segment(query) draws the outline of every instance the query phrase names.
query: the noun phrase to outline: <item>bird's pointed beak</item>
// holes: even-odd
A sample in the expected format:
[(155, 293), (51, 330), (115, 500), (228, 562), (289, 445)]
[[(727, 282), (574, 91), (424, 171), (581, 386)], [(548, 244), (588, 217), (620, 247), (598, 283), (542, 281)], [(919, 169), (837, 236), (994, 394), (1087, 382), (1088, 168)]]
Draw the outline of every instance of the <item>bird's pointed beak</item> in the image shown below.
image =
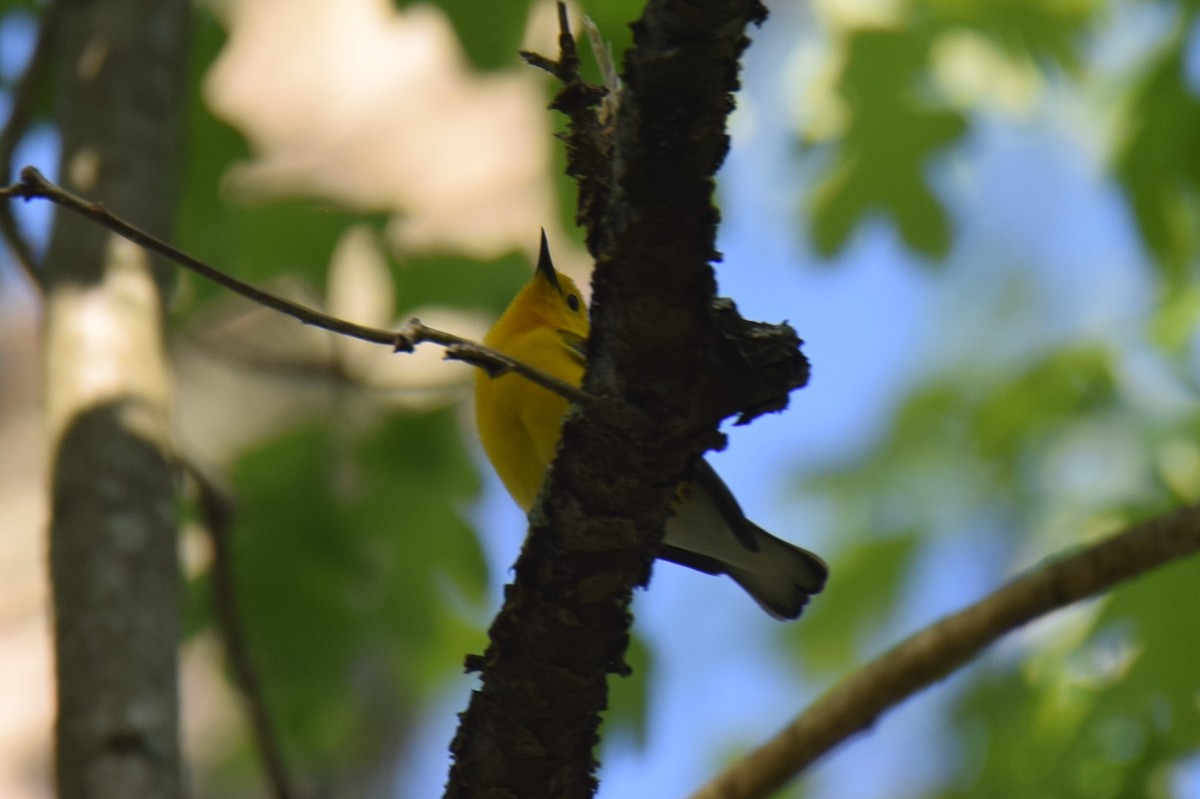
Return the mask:
[(549, 250), (547, 237), (544, 228), (541, 231), (540, 251), (536, 269), (537, 273), (545, 277), (552, 286), (561, 292), (561, 288), (557, 278), (557, 273), (552, 262)]

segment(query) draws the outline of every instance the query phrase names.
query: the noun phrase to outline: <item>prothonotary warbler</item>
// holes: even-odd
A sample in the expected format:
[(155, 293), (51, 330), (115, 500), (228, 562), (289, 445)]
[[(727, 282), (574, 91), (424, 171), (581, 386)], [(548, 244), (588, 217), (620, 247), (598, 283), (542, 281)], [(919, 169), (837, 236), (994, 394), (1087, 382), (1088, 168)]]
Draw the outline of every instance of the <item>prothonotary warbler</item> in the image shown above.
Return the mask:
[[(728, 574), (772, 616), (783, 619), (798, 618), (809, 596), (822, 590), (829, 570), (815, 554), (776, 538), (747, 519), (732, 494), (712, 468), (702, 459), (685, 485), (669, 519), (659, 557), (710, 574)], [(475, 409), (479, 433), (487, 456), (512, 497), (527, 512), (533, 505), (555, 453), (568, 400), (512, 372), (494, 378), (480, 370), (475, 377)], [(578, 387), (585, 370), (584, 345), (590, 330), (587, 306), (572, 279), (554, 270), (544, 233), (535, 275), (514, 299), (484, 340), (487, 345)]]

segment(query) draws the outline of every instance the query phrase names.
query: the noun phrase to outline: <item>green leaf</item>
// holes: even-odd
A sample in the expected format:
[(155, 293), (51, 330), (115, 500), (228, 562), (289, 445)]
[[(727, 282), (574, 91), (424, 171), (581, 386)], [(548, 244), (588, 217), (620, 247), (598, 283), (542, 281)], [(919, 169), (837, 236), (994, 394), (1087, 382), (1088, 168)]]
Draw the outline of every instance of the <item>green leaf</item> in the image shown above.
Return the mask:
[[(27, 135), (38, 128), (56, 124), (54, 101), (56, 86), (56, 74), (51, 57), (32, 89), (32, 102), (24, 134)], [(34, 36), (41, 35), (40, 5), (32, 0), (7, 0), (0, 3), (0, 29), (16, 25), (19, 30), (29, 28)], [(11, 114), (12, 90), (24, 77), (29, 64), (22, 64), (22, 70), (14, 74), (0, 76), (0, 87), (4, 94), (2, 125), (7, 125)], [(13, 180), (25, 164), (15, 163), (4, 167), (11, 167)], [(43, 172), (53, 169), (51, 165), (42, 164)], [(29, 45), (31, 54), (35, 43), (30, 40)]]
[(647, 716), (649, 701), (649, 688), (654, 661), (648, 646), (640, 636), (632, 634), (625, 656), (625, 661), (632, 671), (628, 676), (610, 679), (609, 686), (609, 708), (604, 718), (604, 727), (601, 739), (608, 740), (610, 736), (629, 735), (639, 748), (646, 746), (647, 726)]
[(860, 543), (837, 555), (835, 574), (824, 593), (806, 612), (802, 623), (794, 627), (795, 650), (806, 668), (814, 673), (835, 674), (843, 672), (860, 660), (863, 644), (877, 635), (892, 618), (899, 594), (921, 542), (918, 534), (908, 533)]
[(1195, 706), (1195, 663), (1182, 653), (1200, 651), (1200, 634), (1187, 621), (1200, 612), (1195, 587), (1200, 579), (1200, 560), (1195, 558), (1172, 565), (1118, 589), (1104, 607), (1082, 647), (1068, 649), (1052, 644), (1023, 654), (1021, 667), (992, 663), (973, 683), (960, 703), (956, 728), (964, 753), (952, 787), (937, 795), (945, 799), (979, 796), (1026, 796), (1069, 799), (1115, 799), (1170, 796), (1162, 777), (1164, 769), (1195, 750), (1200, 730)]
[[(424, 416), (395, 414), (366, 440), (355, 456), (356, 487), (347, 520), (362, 532), (371, 549), (365, 553), (380, 571), (380, 586), (395, 609), (403, 609), (405, 620), (419, 620), (428, 625), (421, 633), (435, 637), (439, 614), (433, 612), (431, 599), (451, 589), (462, 593), (469, 602), (480, 603), (486, 583), (486, 569), (475, 533), (464, 517), (462, 507), (479, 491), (479, 477), (467, 452), (452, 408)], [(384, 571), (376, 556), (396, 559)], [(453, 585), (439, 585), (447, 577)]]
[(1085, 413), (1109, 406), (1115, 399), (1116, 386), (1109, 353), (1099, 347), (1084, 347), (1050, 353), (990, 390), (974, 411), (971, 432), (984, 459), (1001, 465), (1010, 475), (1018, 465), (1018, 456), (1034, 437), (1079, 418)]
[[(484, 567), (478, 544), (460, 511), (477, 490), (477, 477), (464, 449), (451, 409), (424, 416), (394, 416), (355, 447), (319, 429), (300, 430), (242, 459), (234, 473), (238, 504), (234, 544), (235, 570), (248, 641), (285, 740), (303, 755), (302, 762), (324, 769), (361, 767), (382, 754), (381, 745), (402, 732), (417, 698), (460, 667), (467, 624), (453, 608), (479, 602), (484, 586)], [(482, 646), (482, 631), (476, 630), (470, 649)]]
[(498, 316), (532, 274), (532, 268), (522, 255), (514, 253), (490, 262), (484, 262), (451, 256), (428, 256), (401, 263), (392, 269), (399, 312), (403, 316), (419, 306), (432, 304), (481, 309)]
[(1131, 98), (1131, 107), (1126, 115), (1127, 129), (1115, 159), (1117, 177), (1128, 191), (1141, 233), (1173, 289), (1182, 288), (1200, 239), (1197, 234), (1198, 192), (1200, 188), (1200, 98), (1185, 84), (1183, 60), (1187, 40), (1180, 31), (1161, 54)]
[(1115, 591), (1097, 623), (1097, 639), (1115, 628), (1126, 633), (1132, 661), (1126, 672), (1108, 688), (1097, 707), (1097, 713), (1122, 714), (1156, 727), (1164, 740), (1180, 751), (1189, 751), (1200, 738), (1200, 715), (1197, 711), (1197, 672), (1194, 654), (1200, 652), (1200, 624), (1191, 623), (1200, 618), (1200, 559), (1193, 556), (1123, 586)]
[(936, 257), (944, 256), (950, 246), (950, 223), (941, 204), (927, 185), (926, 173), (932, 157), (963, 136), (967, 123), (959, 113), (936, 107), (922, 97), (920, 86), (926, 70), (929, 40), (915, 30), (859, 29), (850, 34), (845, 44), (845, 62), (838, 82), (848, 113), (848, 125), (833, 166), (811, 196), (813, 242), (820, 253), (828, 258), (844, 247), (856, 227), (875, 213), (891, 218), (906, 243), (915, 250)]
[(1052, 60), (1066, 69), (1074, 71), (1081, 67), (1081, 50), (1087, 33), (1097, 14), (1099, 4), (1090, 0), (994, 0), (982, 3), (969, 0), (926, 0), (924, 4), (938, 28), (972, 30), (990, 39), (1011, 58), (1025, 60)]
[(1152, 320), (1150, 332), (1155, 344), (1170, 352), (1181, 352), (1190, 341), (1200, 319), (1200, 287), (1188, 286), (1167, 295)]
[(0, 15), (15, 11), (23, 12), (39, 10), (40, 4), (35, 0), (0, 0)]

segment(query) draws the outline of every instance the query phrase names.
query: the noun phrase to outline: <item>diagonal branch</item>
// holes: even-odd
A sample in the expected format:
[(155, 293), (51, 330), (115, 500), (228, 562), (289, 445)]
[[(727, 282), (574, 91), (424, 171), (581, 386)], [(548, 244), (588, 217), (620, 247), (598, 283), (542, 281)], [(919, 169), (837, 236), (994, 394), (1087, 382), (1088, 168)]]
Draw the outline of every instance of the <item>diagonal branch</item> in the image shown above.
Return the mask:
[(1082, 551), (1059, 558), (1017, 578), (980, 601), (912, 635), (828, 691), (774, 738), (738, 761), (692, 795), (691, 799), (760, 799), (773, 793), (834, 747), (870, 726), (884, 713), (921, 690), (950, 675), (1004, 635), (1044, 615), (1097, 594), (1171, 562), (1200, 552), (1200, 506), (1191, 506), (1137, 524)]
[(417, 344), (429, 342), (445, 346), (447, 359), (459, 360), (485, 370), (494, 377), (513, 372), (578, 404), (585, 404), (591, 398), (578, 388), (493, 349), (453, 334), (428, 327), (415, 318), (409, 320), (400, 330), (392, 331), (355, 324), (304, 306), (242, 281), (182, 252), (164, 241), (109, 212), (102, 204), (88, 201), (69, 192), (45, 178), (37, 169), (27, 165), (21, 172), (21, 182), (0, 188), (0, 200), (11, 198), (43, 198), (83, 216), (141, 246), (166, 257), (178, 264), (252, 301), (294, 318), (305, 324), (345, 336), (392, 347), (395, 352), (412, 352)]
[(268, 708), (265, 693), (243, 630), (234, 573), (231, 530), (234, 512), (233, 497), (194, 465), (185, 462), (182, 467), (195, 484), (202, 521), (213, 547), (212, 580), (213, 600), (218, 630), (223, 641), (236, 686), (241, 694), (255, 742), (264, 765), (274, 799), (298, 799), (306, 795), (298, 790), (287, 768), (281, 744)]

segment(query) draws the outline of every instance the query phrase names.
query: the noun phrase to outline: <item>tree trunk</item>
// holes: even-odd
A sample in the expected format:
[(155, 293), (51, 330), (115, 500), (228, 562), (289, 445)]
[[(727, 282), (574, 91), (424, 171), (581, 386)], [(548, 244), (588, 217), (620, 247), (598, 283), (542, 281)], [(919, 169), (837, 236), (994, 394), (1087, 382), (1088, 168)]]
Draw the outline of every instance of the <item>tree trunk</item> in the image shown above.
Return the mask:
[[(182, 792), (178, 726), (177, 650), (180, 630), (174, 484), (167, 451), (169, 425), (168, 378), (163, 339), (164, 295), (168, 274), (137, 247), (73, 214), (57, 215), (45, 263), (45, 401), (51, 454), (52, 507), (50, 551), (57, 661), (56, 775), (59, 795), (76, 799), (179, 797)], [(185, 99), (189, 5), (183, 0), (60, 0), (57, 95), (62, 147), (59, 179), (70, 189), (94, 199), (159, 236), (169, 233), (175, 200)]]

